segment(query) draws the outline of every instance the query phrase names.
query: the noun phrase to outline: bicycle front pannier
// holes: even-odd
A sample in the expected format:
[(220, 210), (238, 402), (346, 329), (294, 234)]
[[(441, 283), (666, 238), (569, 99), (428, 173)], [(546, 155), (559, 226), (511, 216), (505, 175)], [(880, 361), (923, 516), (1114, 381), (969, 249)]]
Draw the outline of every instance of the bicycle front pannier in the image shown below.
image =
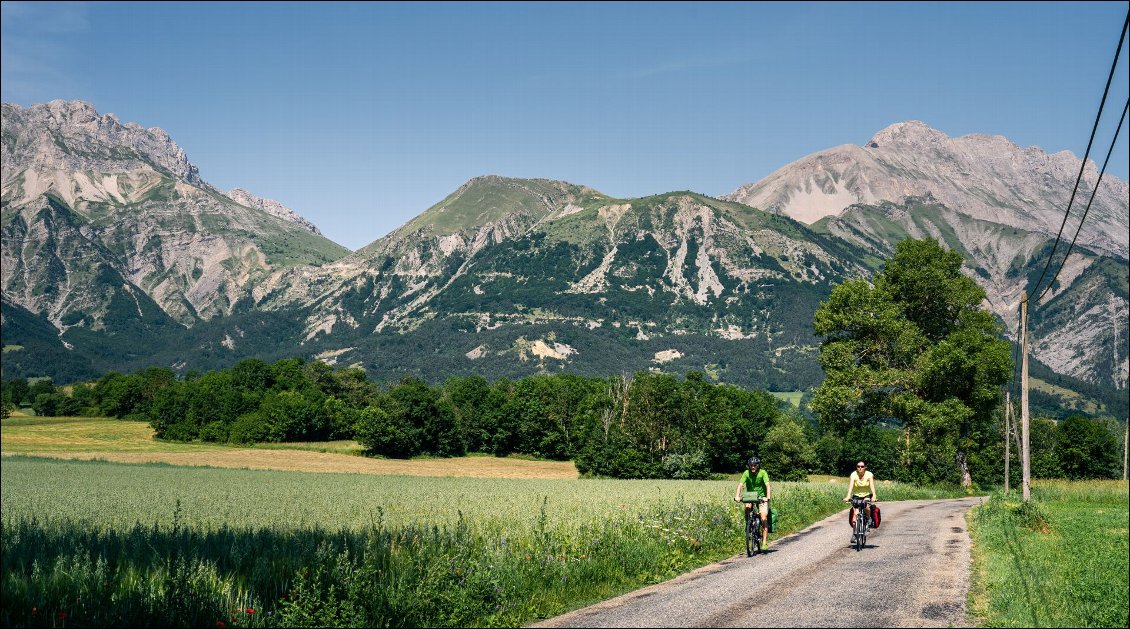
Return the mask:
[(878, 505), (872, 505), (872, 510), (873, 528), (879, 528), (881, 520), (880, 509)]
[(769, 533), (776, 533), (777, 527), (778, 513), (775, 508), (770, 508), (769, 527)]
[(756, 504), (762, 497), (760, 493), (755, 491), (742, 491), (741, 496), (741, 501), (747, 503), (752, 503)]

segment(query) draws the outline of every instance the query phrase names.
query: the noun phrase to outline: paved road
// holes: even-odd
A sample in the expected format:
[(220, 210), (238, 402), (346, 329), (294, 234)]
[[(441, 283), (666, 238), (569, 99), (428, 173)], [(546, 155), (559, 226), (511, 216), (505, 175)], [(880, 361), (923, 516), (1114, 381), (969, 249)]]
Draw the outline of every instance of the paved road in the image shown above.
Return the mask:
[(851, 533), (845, 510), (771, 545), (768, 553), (748, 558), (742, 555), (659, 584), (533, 625), (541, 627), (899, 627), (967, 626), (965, 603), (969, 586), (970, 542), (963, 515), (982, 498), (882, 502), (883, 526), (872, 531), (862, 552), (849, 548)]

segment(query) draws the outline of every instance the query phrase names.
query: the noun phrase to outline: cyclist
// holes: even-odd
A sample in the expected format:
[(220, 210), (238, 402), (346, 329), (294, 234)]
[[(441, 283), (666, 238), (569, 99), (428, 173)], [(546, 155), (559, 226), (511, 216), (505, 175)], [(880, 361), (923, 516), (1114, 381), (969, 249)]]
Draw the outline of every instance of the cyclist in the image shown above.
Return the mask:
[[(758, 502), (758, 510), (761, 522), (762, 548), (766, 550), (768, 546), (767, 537), (769, 528), (768, 523), (769, 511), (768, 502), (771, 498), (771, 486), (768, 475), (765, 471), (760, 469), (760, 458), (753, 456), (747, 460), (747, 470), (743, 474), (737, 486), (735, 497), (735, 502), (741, 502), (743, 490), (749, 492), (754, 492), (766, 500)], [(751, 516), (752, 503), (745, 503), (745, 509), (747, 518)]]
[[(875, 490), (876, 484), (872, 472), (866, 470), (866, 463), (861, 460), (856, 463), (856, 470), (850, 474), (847, 493), (843, 501), (850, 502), (853, 496), (857, 498), (870, 498), (872, 504), (877, 504), (877, 496)], [(853, 505), (849, 519), (849, 521), (853, 529), (855, 524), (856, 510)], [(871, 507), (867, 506), (866, 516), (871, 520)]]

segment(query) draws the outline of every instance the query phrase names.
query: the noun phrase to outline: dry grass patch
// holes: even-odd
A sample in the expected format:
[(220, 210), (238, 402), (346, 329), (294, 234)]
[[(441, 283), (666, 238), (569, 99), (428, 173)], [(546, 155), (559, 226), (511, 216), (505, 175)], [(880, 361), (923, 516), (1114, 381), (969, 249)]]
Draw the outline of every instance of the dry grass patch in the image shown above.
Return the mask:
[(11, 417), (0, 424), (0, 449), (6, 454), (103, 452), (182, 452), (214, 449), (221, 446), (154, 441), (153, 437), (154, 431), (147, 423), (99, 418), (67, 417)]
[(153, 439), (153, 430), (147, 423), (97, 418), (29, 418), (9, 418), (0, 425), (0, 451), (4, 456), (21, 455), (76, 460), (100, 460), (123, 463), (163, 463), (171, 465), (266, 470), (355, 473), (385, 475), (531, 479), (577, 479), (578, 473), (573, 462), (535, 461), (512, 458), (478, 457), (402, 460), (359, 457), (360, 447), (355, 441), (314, 442), (269, 444), (253, 447), (237, 447), (214, 444), (164, 442)]
[(23, 452), (22, 455), (73, 460), (97, 460), (121, 463), (162, 463), (181, 466), (199, 466), (242, 469), (332, 473), (353, 473), (382, 475), (565, 480), (578, 478), (578, 471), (572, 462), (538, 461), (511, 458), (473, 457), (404, 460), (372, 458), (304, 450), (274, 450), (254, 448), (214, 447), (206, 450), (182, 452), (104, 452), (94, 451), (72, 452)]

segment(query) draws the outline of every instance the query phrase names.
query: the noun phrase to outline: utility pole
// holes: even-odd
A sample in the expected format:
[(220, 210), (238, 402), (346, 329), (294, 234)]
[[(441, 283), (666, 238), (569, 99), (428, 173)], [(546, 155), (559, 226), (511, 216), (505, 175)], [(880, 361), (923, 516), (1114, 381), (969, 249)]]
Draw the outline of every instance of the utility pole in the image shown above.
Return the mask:
[(1127, 449), (1130, 444), (1130, 419), (1124, 426), (1124, 466), (1122, 480), (1127, 481)]
[(1007, 496), (1010, 490), (1010, 439), (1011, 435), (1010, 418), (1010, 392), (1006, 391), (1006, 403), (1004, 417), (1005, 421), (1004, 438), (1005, 443), (1004, 466), (1004, 492)]
[(1021, 343), (1022, 359), (1021, 382), (1021, 435), (1022, 495), (1025, 502), (1030, 501), (1030, 455), (1029, 432), (1029, 406), (1028, 383), (1028, 336), (1027, 332), (1028, 296), (1024, 291), (1021, 302)]

